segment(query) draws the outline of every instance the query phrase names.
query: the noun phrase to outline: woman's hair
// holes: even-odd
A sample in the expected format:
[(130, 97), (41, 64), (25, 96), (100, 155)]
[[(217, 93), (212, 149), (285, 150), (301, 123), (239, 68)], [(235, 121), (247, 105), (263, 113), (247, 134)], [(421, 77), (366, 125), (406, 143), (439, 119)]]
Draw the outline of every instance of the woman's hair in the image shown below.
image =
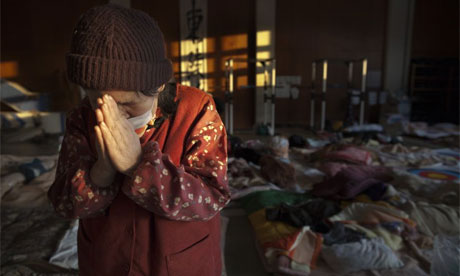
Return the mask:
[(169, 82), (165, 84), (165, 89), (161, 92), (157, 92), (161, 88), (156, 88), (148, 90), (140, 91), (143, 94), (147, 96), (153, 96), (159, 93), (158, 100), (158, 106), (161, 110), (163, 116), (159, 118), (154, 122), (157, 128), (165, 120), (171, 117), (173, 117), (176, 111), (178, 103), (175, 101), (176, 93), (176, 82)]

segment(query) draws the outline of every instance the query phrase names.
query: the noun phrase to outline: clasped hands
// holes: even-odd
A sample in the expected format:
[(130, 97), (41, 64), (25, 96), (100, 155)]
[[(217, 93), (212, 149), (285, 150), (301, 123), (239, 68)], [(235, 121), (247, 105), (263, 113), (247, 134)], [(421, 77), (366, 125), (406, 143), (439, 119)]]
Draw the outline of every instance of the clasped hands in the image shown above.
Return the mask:
[(118, 108), (117, 104), (111, 96), (106, 94), (102, 97), (97, 99), (97, 103), (98, 107), (95, 111), (98, 124), (94, 127), (96, 135), (96, 146), (98, 157), (95, 166), (102, 171), (101, 173), (108, 175), (112, 174), (112, 181), (114, 174), (118, 171), (127, 175), (131, 175), (132, 171), (137, 167), (140, 161), (142, 152), (139, 138), (133, 127), (121, 113)]

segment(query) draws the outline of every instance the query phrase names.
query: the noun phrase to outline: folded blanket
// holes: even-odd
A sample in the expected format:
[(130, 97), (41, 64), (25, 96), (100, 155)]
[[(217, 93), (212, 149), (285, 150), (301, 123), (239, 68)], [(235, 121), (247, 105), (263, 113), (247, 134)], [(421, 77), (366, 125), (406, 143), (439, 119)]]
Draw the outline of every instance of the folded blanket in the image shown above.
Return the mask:
[(272, 260), (279, 255), (283, 255), (287, 256), (298, 264), (303, 264), (307, 265), (312, 269), (316, 268), (316, 263), (320, 253), (322, 244), (322, 238), (320, 234), (315, 233), (308, 228), (310, 227), (304, 227), (293, 234), (279, 240), (272, 242), (268, 242), (262, 245), (265, 249), (265, 256), (268, 260)]
[(329, 247), (324, 247), (321, 254), (322, 257), (331, 268), (335, 271), (342, 274), (368, 269), (384, 269), (399, 268), (403, 266), (403, 263), (388, 246), (385, 245), (384, 241), (380, 238), (368, 240), (364, 239), (358, 242), (343, 244), (333, 245)]
[(267, 208), (266, 212), (268, 220), (277, 221), (282, 221), (296, 227), (310, 226), (315, 232), (323, 232), (323, 220), (338, 213), (340, 209), (339, 205), (335, 202), (321, 199), (315, 199), (299, 205), (293, 206), (283, 203), (279, 206), (274, 208)]
[(384, 183), (392, 180), (392, 176), (390, 172), (387, 168), (374, 166), (349, 166), (344, 168), (343, 168), (333, 177), (321, 183), (319, 183), (314, 186), (313, 193), (316, 196), (337, 199), (349, 199), (353, 198), (359, 194), (365, 192), (369, 192), (369, 195), (375, 200), (379, 200), (384, 195), (386, 187)]
[(433, 236), (442, 234), (445, 235), (460, 235), (460, 212), (458, 207), (452, 207), (442, 204), (431, 204), (424, 202), (416, 203), (412, 201), (409, 201), (404, 205), (400, 207), (409, 214), (410, 218), (414, 220), (417, 224), (417, 229), (422, 233), (429, 236)]

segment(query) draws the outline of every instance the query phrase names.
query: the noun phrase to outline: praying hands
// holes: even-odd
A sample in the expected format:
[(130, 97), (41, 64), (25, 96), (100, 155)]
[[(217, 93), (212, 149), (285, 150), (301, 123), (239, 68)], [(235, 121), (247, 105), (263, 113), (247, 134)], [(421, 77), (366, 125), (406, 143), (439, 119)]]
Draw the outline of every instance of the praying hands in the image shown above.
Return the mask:
[(140, 162), (142, 150), (138, 136), (133, 127), (124, 116), (122, 116), (115, 101), (111, 96), (106, 94), (102, 97), (97, 99), (98, 108), (96, 110), (97, 125), (95, 126), (96, 140), (96, 144), (98, 159), (91, 172), (91, 177), (95, 182), (99, 182), (101, 186), (109, 186), (117, 170), (118, 171), (129, 176)]

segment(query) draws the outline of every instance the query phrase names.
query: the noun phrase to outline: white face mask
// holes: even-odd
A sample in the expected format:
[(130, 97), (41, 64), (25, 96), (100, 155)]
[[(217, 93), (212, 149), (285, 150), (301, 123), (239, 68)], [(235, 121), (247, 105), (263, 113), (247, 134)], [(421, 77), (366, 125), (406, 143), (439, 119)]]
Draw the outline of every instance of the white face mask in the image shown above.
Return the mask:
[[(127, 119), (130, 124), (136, 129), (140, 128), (147, 124), (152, 118), (152, 111), (154, 104), (154, 102), (153, 101), (151, 108), (143, 114), (139, 116), (133, 117)], [(84, 92), (87, 96), (87, 90), (80, 86), (79, 85), (80, 91), (83, 95)]]
[(130, 124), (136, 129), (140, 128), (146, 125), (152, 118), (152, 113), (153, 103), (152, 106), (148, 111), (143, 114), (139, 116), (133, 117), (127, 119)]

